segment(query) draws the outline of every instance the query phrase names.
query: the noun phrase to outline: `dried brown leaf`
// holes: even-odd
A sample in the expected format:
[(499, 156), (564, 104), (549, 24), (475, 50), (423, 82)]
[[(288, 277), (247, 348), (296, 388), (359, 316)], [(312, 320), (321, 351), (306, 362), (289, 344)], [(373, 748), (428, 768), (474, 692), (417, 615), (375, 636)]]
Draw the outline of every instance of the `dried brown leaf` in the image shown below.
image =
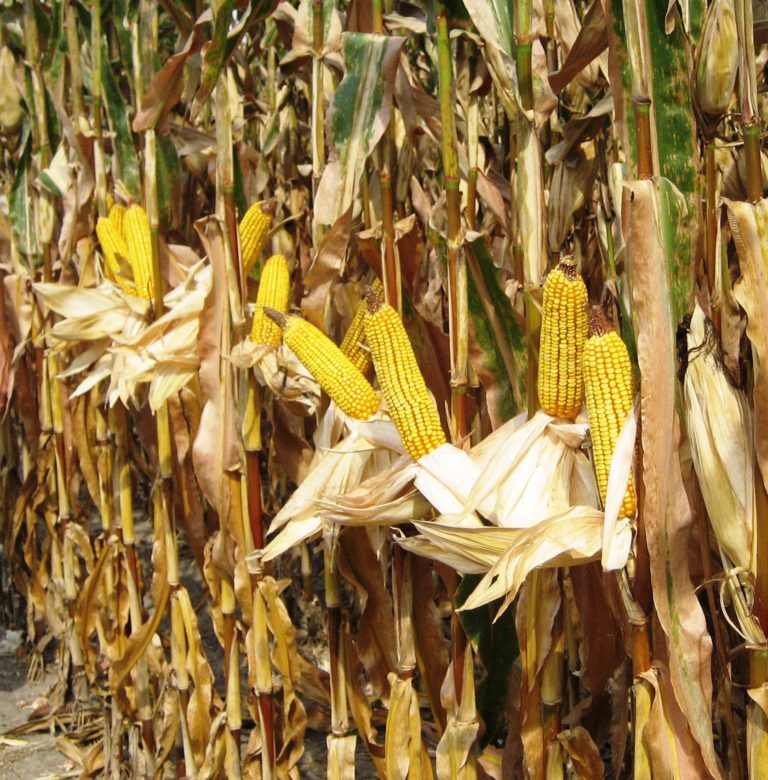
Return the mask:
[(711, 719), (712, 696), (711, 663), (712, 641), (707, 631), (704, 615), (691, 581), (687, 557), (688, 542), (692, 521), (690, 508), (683, 484), (679, 458), (680, 428), (675, 406), (676, 365), (674, 336), (677, 324), (672, 322), (670, 296), (658, 214), (658, 201), (653, 181), (637, 181), (625, 186), (622, 208), (622, 224), (627, 247), (631, 249), (629, 268), (641, 379), (640, 398), (643, 464), (642, 477), (645, 489), (642, 521), (646, 532), (656, 613), (665, 634), (669, 653), (672, 684), (679, 704), (689, 723), (710, 774), (720, 779), (722, 772), (714, 749)]

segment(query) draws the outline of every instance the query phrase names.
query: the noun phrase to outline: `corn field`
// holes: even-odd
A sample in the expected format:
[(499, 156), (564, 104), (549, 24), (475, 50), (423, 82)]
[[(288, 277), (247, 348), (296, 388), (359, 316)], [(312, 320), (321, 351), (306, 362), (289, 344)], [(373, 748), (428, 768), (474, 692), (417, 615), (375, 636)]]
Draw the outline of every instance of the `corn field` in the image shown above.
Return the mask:
[(78, 777), (409, 779), (765, 778), (768, 774), (768, 376), (768, 159), (763, 151), (768, 21), (746, 0), (167, 0), (4, 0), (0, 5), (0, 615), (23, 634), (29, 680), (53, 675), (49, 710), (14, 733), (54, 729)]

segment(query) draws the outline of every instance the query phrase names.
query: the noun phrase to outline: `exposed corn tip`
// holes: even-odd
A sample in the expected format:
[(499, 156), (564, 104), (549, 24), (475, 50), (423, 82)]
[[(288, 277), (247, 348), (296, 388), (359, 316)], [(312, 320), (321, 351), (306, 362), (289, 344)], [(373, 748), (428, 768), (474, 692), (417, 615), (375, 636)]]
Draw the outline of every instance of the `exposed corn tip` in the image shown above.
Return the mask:
[[(590, 311), (590, 336), (584, 345), (584, 381), (588, 416), (592, 441), (593, 457), (601, 499), (605, 503), (611, 459), (622, 427), (633, 404), (633, 373), (628, 351), (618, 332), (610, 326), (601, 308), (596, 306)], [(633, 476), (631, 472), (619, 517), (633, 517), (636, 509), (636, 499)]]
[(275, 347), (279, 345), (282, 334), (281, 329), (275, 321), (266, 315), (264, 311), (266, 307), (283, 314), (287, 311), (290, 292), (290, 273), (286, 257), (279, 254), (269, 258), (263, 267), (259, 284), (250, 338), (254, 342)]
[(588, 296), (584, 282), (577, 271), (574, 258), (565, 258), (548, 274), (543, 291), (543, 304), (538, 379), (539, 400), (543, 410), (552, 416), (572, 419), (578, 414), (582, 405), (584, 383), (582, 365), (584, 344), (589, 332)]
[(384, 399), (406, 449), (415, 461), (447, 442), (439, 415), (420, 370), (411, 344), (400, 317), (394, 308), (385, 303), (381, 292), (369, 287), (365, 293), (368, 313), (365, 319), (365, 334)]
[(126, 211), (126, 207), (120, 204), (115, 204), (110, 207), (108, 214), (108, 218), (122, 238), (125, 239), (124, 220)]
[[(365, 336), (364, 323), (367, 312), (367, 303), (363, 300), (359, 305), (341, 344), (340, 349), (363, 374), (367, 374), (372, 362), (370, 352), (365, 342)], [(379, 294), (383, 294), (383, 287), (379, 280), (375, 279), (371, 286)]]
[(246, 211), (239, 225), (239, 231), (241, 250), (241, 262), (246, 275), (261, 253), (269, 233), (275, 209), (275, 204), (274, 200), (256, 202)]
[(358, 419), (367, 419), (375, 414), (379, 406), (379, 399), (372, 386), (341, 351), (334, 342), (313, 325), (299, 316), (284, 315), (269, 308), (265, 308), (264, 312), (282, 328), (284, 341), (322, 388), (348, 416)]
[(130, 267), (127, 244), (110, 219), (102, 217), (97, 220), (96, 231), (97, 235), (105, 260), (105, 273), (108, 278), (119, 283), (123, 289), (133, 294), (135, 290), (127, 284), (122, 271), (123, 267)]
[(126, 209), (123, 222), (128, 255), (133, 272), (137, 295), (148, 300), (152, 300), (154, 291), (153, 280), (152, 240), (149, 219), (146, 211), (140, 206), (135, 204)]

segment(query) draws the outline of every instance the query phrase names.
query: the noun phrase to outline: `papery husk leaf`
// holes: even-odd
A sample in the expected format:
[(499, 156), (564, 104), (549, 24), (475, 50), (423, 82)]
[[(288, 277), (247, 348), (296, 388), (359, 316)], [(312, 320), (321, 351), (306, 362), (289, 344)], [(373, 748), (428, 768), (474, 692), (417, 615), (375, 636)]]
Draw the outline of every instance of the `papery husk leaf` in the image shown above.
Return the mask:
[(752, 399), (754, 412), (753, 432), (755, 452), (764, 484), (768, 487), (768, 368), (768, 277), (766, 263), (768, 259), (768, 202), (764, 199), (755, 204), (724, 200), (727, 208), (730, 229), (738, 252), (741, 275), (734, 286), (734, 296), (747, 315), (746, 333), (756, 354)]
[(720, 547), (735, 565), (754, 573), (753, 537), (755, 525), (754, 465), (750, 411), (745, 394), (733, 385), (718, 357), (718, 346), (711, 322), (707, 323), (702, 309), (697, 304), (691, 319), (687, 340), (688, 361), (684, 382), (684, 394), (687, 428), (691, 445), (691, 454), (709, 517)]
[(470, 574), (485, 573), (494, 565), (503, 552), (518, 540), (523, 532), (518, 529), (503, 529), (483, 526), (476, 518), (468, 522), (466, 516), (443, 516), (436, 522), (414, 522), (415, 526), (420, 533), (418, 537), (402, 537), (396, 538), (399, 544), (412, 552), (445, 563), (460, 572)]
[(414, 482), (415, 486), (439, 512), (446, 514), (461, 512), (466, 499), (480, 475), (480, 470), (473, 462), (467, 453), (447, 442), (419, 459)]
[[(504, 600), (497, 613), (497, 617), (510, 605), (528, 574), (536, 568), (570, 566), (598, 559), (601, 551), (603, 527), (603, 513), (590, 507), (573, 507), (567, 511), (544, 520), (531, 528), (520, 531), (517, 539), (504, 552), (463, 605), (461, 609), (473, 609), (503, 596)], [(468, 528), (463, 534), (477, 533)]]
[(611, 460), (606, 495), (602, 559), (602, 566), (605, 571), (619, 570), (625, 566), (628, 558), (632, 541), (632, 531), (631, 518), (623, 518), (618, 522), (618, 517), (626, 492), (633, 465), (637, 425), (636, 410), (632, 407), (622, 427)]
[(733, 98), (739, 62), (738, 43), (735, 9), (733, 0), (714, 0), (707, 10), (702, 29), (701, 37), (696, 51), (694, 65), (694, 94), (697, 107), (703, 113), (719, 119), (726, 113)]

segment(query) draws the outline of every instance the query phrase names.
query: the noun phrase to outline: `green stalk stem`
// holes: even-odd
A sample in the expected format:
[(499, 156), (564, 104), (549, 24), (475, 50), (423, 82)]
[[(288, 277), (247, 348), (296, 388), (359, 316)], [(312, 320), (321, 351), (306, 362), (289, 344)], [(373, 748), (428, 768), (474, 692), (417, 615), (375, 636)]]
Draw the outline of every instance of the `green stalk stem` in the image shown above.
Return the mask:
[(82, 71), (81, 66), (80, 49), (77, 26), (77, 18), (73, 0), (67, 2), (66, 11), (67, 51), (70, 73), (70, 86), (69, 84), (73, 115), (78, 119), (84, 115), (83, 92)]
[(717, 255), (718, 206), (717, 201), (717, 171), (715, 157), (715, 140), (709, 140), (705, 145), (705, 227), (705, 265), (710, 296), (712, 303), (712, 318), (718, 331), (720, 331), (721, 323), (721, 311), (722, 301), (716, 297), (718, 260)]
[[(479, 94), (475, 91), (468, 94), (467, 141), (468, 175), (467, 190), (467, 203), (466, 212), (469, 228), (473, 231), (477, 230), (477, 191), (479, 144)], [(477, 49), (471, 44), (467, 44), (471, 47), (469, 82), (473, 81), (476, 71)]]
[(648, 99), (634, 99), (637, 164), (637, 175), (639, 179), (652, 179), (654, 174), (653, 163), (651, 127), (651, 105)]
[(95, 136), (94, 151), (94, 156), (98, 213), (101, 218), (107, 215), (107, 189), (106, 174), (107, 168), (105, 160), (104, 150), (102, 116), (102, 81), (101, 77), (102, 59), (102, 37), (100, 0), (93, 0), (91, 7), (91, 38), (92, 84), (93, 122)]
[(744, 127), (744, 150), (746, 166), (746, 173), (747, 199), (754, 204), (763, 197), (763, 188), (760, 146), (760, 128), (757, 123)]
[(372, 0), (372, 31), (377, 34), (384, 34), (383, 15), (383, 0)]
[(457, 139), (454, 108), (456, 103), (447, 11), (441, 2), (436, 2), (437, 43), (439, 78), (439, 92), (442, 129), (442, 156), (447, 215), (447, 243), (449, 330), (451, 365), (451, 387), (453, 428), (458, 441), (464, 440), (468, 433), (468, 423), (466, 405), (466, 394), (468, 383), (468, 313), (466, 263), (460, 248), (461, 212), (461, 196), (459, 186), (459, 170), (456, 152)]
[[(33, 137), (39, 156), (39, 169), (43, 170), (49, 165), (51, 158), (51, 150), (47, 120), (47, 106), (45, 98), (45, 85), (40, 53), (38, 30), (33, 0), (25, 0), (24, 5), (23, 25), (26, 56), (30, 68), (33, 99), (33, 114), (32, 129)], [(50, 235), (37, 236), (37, 240), (42, 252), (43, 262), (43, 278), (45, 282), (52, 282), (52, 262), (50, 246)], [(50, 209), (50, 200), (48, 194), (44, 192), (38, 196), (40, 210), (47, 213)]]
[(316, 193), (322, 170), (325, 164), (323, 68), (321, 54), (324, 42), (324, 25), (323, 4), (322, 0), (312, 0), (313, 60), (312, 65), (312, 146), (313, 184), (313, 195)]
[(401, 278), (401, 272), (399, 260), (395, 247), (393, 191), (389, 164), (386, 160), (391, 144), (391, 136), (387, 131), (382, 139), (382, 156), (385, 160), (380, 180), (382, 215), (383, 249), (383, 283), (386, 301), (400, 313), (402, 313)]
[(531, 0), (516, 0), (515, 7), (517, 49), (516, 64), (519, 91), (522, 109), (529, 112), (534, 108), (532, 66), (531, 7)]
[(349, 730), (349, 715), (346, 691), (346, 668), (344, 654), (343, 622), (339, 574), (335, 567), (331, 550), (325, 544), (323, 548), (324, 556), (325, 598), (328, 623), (327, 627), (329, 648), (331, 707), (331, 731), (336, 736), (345, 736)]

